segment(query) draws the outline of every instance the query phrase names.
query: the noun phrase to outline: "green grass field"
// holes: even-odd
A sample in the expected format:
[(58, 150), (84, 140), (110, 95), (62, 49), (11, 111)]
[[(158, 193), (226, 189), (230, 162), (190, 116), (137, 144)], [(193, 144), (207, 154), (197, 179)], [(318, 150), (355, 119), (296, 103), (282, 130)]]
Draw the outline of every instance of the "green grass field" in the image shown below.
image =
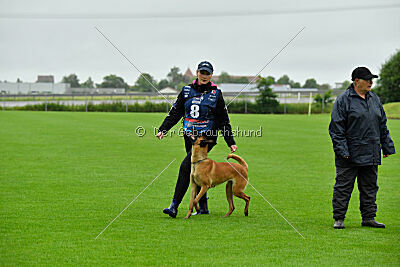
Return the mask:
[(387, 117), (392, 118), (400, 119), (400, 102), (396, 102), (392, 103), (388, 103), (384, 105), (384, 107)]
[[(262, 137), (236, 138), (239, 154), (249, 163), (249, 180), (306, 238), (299, 236), (249, 185), (245, 191), (251, 198), (248, 218), (243, 215), (244, 200), (234, 198), (236, 209), (230, 218), (221, 218), (228, 210), (224, 185), (209, 190), (210, 215), (194, 216), (187, 220), (183, 219), (187, 212), (189, 199), (186, 193), (176, 219), (172, 219), (162, 213), (162, 209), (170, 204), (180, 163), (184, 156), (183, 138), (175, 135), (158, 141), (152, 134), (152, 127), (158, 127), (166, 114), (158, 113), (90, 113), (1, 111), (0, 116), (0, 167), (1, 265), (201, 265), (253, 266), (258, 265), (400, 265), (400, 259), (400, 159), (397, 154), (385, 159), (379, 171), (378, 220), (386, 223), (387, 229), (373, 229), (361, 227), (357, 188), (353, 193), (344, 230), (333, 230), (331, 200), (335, 174), (331, 141), (328, 133), (329, 115), (231, 115), (232, 126), (242, 129), (258, 129), (262, 125)], [(99, 238), (94, 238), (175, 158), (177, 158)], [(219, 143), (209, 155), (213, 160), (224, 161), (229, 149), (220, 137)], [(400, 120), (389, 120), (388, 125), (393, 139), (400, 150)], [(148, 131), (141, 139), (135, 133), (135, 128), (140, 125)]]

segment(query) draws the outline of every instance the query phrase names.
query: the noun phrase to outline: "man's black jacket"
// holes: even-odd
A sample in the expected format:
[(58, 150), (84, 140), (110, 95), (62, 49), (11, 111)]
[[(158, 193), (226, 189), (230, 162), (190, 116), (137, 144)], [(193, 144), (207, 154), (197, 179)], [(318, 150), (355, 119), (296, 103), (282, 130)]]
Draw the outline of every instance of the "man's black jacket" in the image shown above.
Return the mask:
[[(215, 113), (215, 119), (213, 127), (212, 132), (217, 132), (219, 129), (224, 137), (225, 141), (229, 147), (235, 144), (230, 123), (228, 114), (225, 103), (221, 92), (220, 94), (219, 92), (217, 102), (216, 109), (211, 111)], [(169, 113), (160, 127), (158, 132), (166, 132), (170, 130), (185, 114), (185, 110), (184, 106), (185, 100), (181, 91), (176, 100)], [(220, 90), (215, 86), (211, 85), (211, 82), (205, 85), (198, 85), (197, 80), (196, 82), (188, 85), (200, 92), (208, 92), (212, 90)], [(218, 137), (212, 135), (210, 139), (215, 139)]]
[[(331, 116), (331, 121), (329, 127), (329, 133), (332, 139), (333, 147), (335, 154), (335, 165), (343, 167), (354, 166), (381, 165), (381, 149), (384, 155), (395, 153), (394, 145), (386, 125), (387, 120), (385, 112), (379, 99), (373, 92), (367, 92), (365, 100), (356, 93), (352, 84), (346, 91), (339, 95), (334, 104)], [(349, 156), (349, 159), (344, 158)]]

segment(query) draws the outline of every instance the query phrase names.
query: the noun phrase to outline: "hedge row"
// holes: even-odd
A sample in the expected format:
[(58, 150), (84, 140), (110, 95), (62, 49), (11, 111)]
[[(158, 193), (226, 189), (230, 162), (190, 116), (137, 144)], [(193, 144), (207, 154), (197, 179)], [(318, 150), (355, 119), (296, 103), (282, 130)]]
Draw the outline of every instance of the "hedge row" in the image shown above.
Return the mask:
[[(268, 113), (281, 114), (285, 113), (292, 114), (307, 114), (309, 107), (308, 103), (290, 104), (281, 104), (277, 107), (267, 112), (263, 112), (264, 109), (260, 108), (256, 103), (251, 102), (247, 102), (247, 113)], [(146, 103), (140, 104), (136, 103), (132, 105), (128, 105), (128, 112), (166, 112), (170, 107), (169, 103), (167, 108), (166, 103), (155, 103), (147, 101)], [(105, 103), (94, 105), (89, 102), (87, 106), (87, 112), (126, 112), (126, 104), (122, 102)], [(86, 112), (86, 105), (66, 105), (55, 103), (47, 103), (47, 111), (69, 111)], [(21, 107), (6, 107), (5, 110), (20, 110), (41, 111), (45, 111), (46, 107), (44, 103), (40, 104), (28, 105)], [(237, 101), (231, 103), (228, 108), (230, 113), (245, 113), (245, 101)], [(312, 108), (312, 113), (322, 113), (322, 105), (313, 103)], [(327, 104), (324, 109), (324, 113), (330, 113), (332, 109), (332, 104)]]
[[(119, 102), (98, 104), (94, 105), (89, 102), (86, 109), (86, 105), (66, 105), (55, 103), (47, 103), (47, 111), (70, 111), (85, 112), (86, 110), (89, 112), (126, 112), (126, 107), (125, 103)], [(148, 101), (142, 104), (136, 103), (132, 105), (128, 105), (128, 112), (166, 112), (167, 108), (166, 103), (153, 103)], [(19, 110), (42, 111), (46, 111), (46, 106), (43, 102), (42, 104), (28, 105), (20, 107), (6, 107), (7, 110)], [(169, 110), (170, 106), (169, 104), (168, 108)]]

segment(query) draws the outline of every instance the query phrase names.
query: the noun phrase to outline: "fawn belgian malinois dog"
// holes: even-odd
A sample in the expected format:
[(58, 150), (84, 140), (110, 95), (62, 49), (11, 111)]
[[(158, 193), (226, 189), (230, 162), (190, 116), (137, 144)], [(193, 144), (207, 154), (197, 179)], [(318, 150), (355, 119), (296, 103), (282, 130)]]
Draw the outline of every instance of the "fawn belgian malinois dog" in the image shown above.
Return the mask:
[[(248, 164), (240, 157), (233, 154), (228, 154), (227, 159), (233, 158), (240, 163), (216, 162), (208, 158), (208, 144), (216, 142), (212, 140), (208, 140), (203, 136), (196, 139), (193, 137), (191, 164), (191, 175), (190, 173), (191, 191), (188, 215), (184, 218), (188, 219), (191, 215), (194, 207), (199, 211), (198, 203), (200, 199), (208, 190), (210, 188), (225, 182), (227, 182), (226, 187), (226, 194), (229, 205), (229, 210), (225, 217), (230, 216), (234, 210), (233, 195), (240, 198), (244, 199), (246, 203), (244, 211), (245, 216), (248, 216), (248, 210), (250, 197), (245, 194), (244, 191), (248, 182), (248, 178), (247, 174), (248, 170)], [(198, 186), (200, 190), (196, 196)]]

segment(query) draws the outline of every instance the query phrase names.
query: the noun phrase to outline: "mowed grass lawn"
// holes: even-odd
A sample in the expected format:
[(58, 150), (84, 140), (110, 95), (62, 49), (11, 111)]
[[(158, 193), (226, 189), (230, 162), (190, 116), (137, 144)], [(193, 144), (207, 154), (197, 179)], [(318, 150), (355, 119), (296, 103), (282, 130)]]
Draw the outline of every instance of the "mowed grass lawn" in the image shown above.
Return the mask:
[[(249, 178), (251, 183), (268, 200), (303, 234), (305, 240), (277, 214), (252, 187), (248, 186), (246, 192), (251, 198), (248, 218), (243, 215), (244, 201), (234, 197), (236, 209), (230, 218), (221, 218), (228, 210), (224, 185), (209, 190), (210, 215), (194, 216), (187, 220), (183, 219), (187, 212), (189, 199), (186, 193), (176, 219), (172, 219), (162, 213), (162, 209), (170, 204), (180, 163), (185, 155), (182, 138), (176, 135), (157, 141), (152, 129), (159, 126), (166, 114), (156, 113), (86, 113), (1, 111), (0, 116), (0, 167), (1, 265), (228, 265), (232, 266), (248, 265), (400, 265), (400, 157), (395, 155), (383, 160), (384, 164), (379, 168), (378, 219), (386, 224), (387, 229), (373, 229), (361, 227), (357, 187), (353, 193), (344, 231), (332, 229), (331, 200), (335, 174), (332, 146), (328, 133), (329, 115), (230, 115), (233, 127), (239, 126), (241, 130), (258, 130), (262, 126), (262, 137), (237, 137), (238, 153), (249, 163)], [(174, 159), (176, 159), (98, 239), (94, 238)], [(229, 149), (220, 137), (219, 143), (209, 155), (213, 160), (224, 161)], [(388, 125), (398, 150), (400, 149), (400, 120), (389, 120)], [(143, 126), (148, 134), (140, 138), (135, 133), (136, 126)]]

